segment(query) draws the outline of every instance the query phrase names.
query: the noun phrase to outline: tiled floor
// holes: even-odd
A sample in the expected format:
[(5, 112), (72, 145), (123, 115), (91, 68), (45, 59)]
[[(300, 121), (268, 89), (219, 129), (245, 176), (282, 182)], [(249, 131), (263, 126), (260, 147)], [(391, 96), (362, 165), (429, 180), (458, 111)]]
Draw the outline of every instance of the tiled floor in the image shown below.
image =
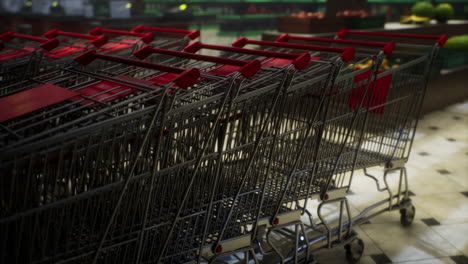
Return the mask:
[[(468, 264), (468, 101), (427, 115), (423, 117), (419, 124), (410, 160), (407, 166), (410, 188), (413, 194), (411, 198), (416, 209), (416, 217), (412, 225), (407, 228), (400, 225), (398, 212), (384, 213), (357, 228), (357, 232), (365, 244), (364, 256), (359, 263), (365, 264), (380, 263), (445, 263)], [(356, 175), (353, 182), (352, 193), (348, 196), (352, 207), (358, 212), (374, 201), (378, 201), (384, 196), (375, 191), (375, 184), (370, 180), (362, 175)], [(322, 252), (318, 256), (319, 263), (344, 263), (344, 249), (339, 248), (335, 250)], [(374, 174), (379, 171), (373, 170)]]

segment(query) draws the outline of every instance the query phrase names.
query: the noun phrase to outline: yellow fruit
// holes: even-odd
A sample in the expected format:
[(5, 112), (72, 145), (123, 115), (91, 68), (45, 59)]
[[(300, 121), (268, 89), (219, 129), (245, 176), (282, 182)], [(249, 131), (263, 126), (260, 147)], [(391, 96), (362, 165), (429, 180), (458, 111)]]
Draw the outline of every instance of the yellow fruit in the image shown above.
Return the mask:
[(355, 68), (357, 68), (361, 69), (369, 67), (371, 65), (365, 64), (356, 64)]
[(408, 23), (412, 23), (412, 19), (411, 16), (402, 16), (400, 20), (400, 23), (404, 23), (404, 24)]

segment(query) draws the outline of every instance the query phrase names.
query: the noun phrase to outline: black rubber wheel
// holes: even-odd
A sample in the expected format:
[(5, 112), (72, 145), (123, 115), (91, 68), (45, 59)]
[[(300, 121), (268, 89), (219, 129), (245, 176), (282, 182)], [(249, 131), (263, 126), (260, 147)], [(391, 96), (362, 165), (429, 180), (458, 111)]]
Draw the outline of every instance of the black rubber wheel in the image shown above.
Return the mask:
[(416, 210), (414, 206), (413, 205), (409, 205), (408, 207), (401, 209), (400, 208), (400, 212), (401, 218), (400, 216), (400, 221), (403, 226), (410, 226), (412, 223), (415, 217)]
[(364, 243), (361, 239), (357, 238), (350, 243), (346, 245), (345, 244), (346, 255), (347, 262), (353, 264), (358, 263), (362, 256), (364, 251)]

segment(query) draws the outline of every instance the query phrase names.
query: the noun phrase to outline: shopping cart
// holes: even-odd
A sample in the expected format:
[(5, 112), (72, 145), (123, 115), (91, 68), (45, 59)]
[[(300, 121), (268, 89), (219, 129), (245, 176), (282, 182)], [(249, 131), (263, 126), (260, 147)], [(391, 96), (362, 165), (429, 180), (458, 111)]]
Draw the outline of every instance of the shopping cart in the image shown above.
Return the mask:
[(95, 36), (91, 35), (60, 31), (53, 29), (43, 34), (44, 37), (51, 39), (55, 39), (59, 40), (60, 44), (59, 48), (56, 49), (45, 56), (43, 58), (38, 66), (39, 70), (35, 74), (46, 73), (66, 66), (72, 62), (74, 57), (86, 51), (95, 49), (99, 50), (108, 43), (109, 40), (107, 36), (99, 35), (101, 36)]
[(59, 46), (58, 40), (54, 39), (49, 39), (10, 32), (7, 32), (0, 35), (0, 87), (22, 80), (35, 72), (37, 63), (41, 60), (44, 55)]
[[(427, 35), (367, 32), (343, 30), (336, 34), (338, 38), (389, 40), (387, 39), (398, 39), (395, 52), (389, 60), (400, 64), (390, 69), (379, 71), (377, 78), (373, 85), (372, 93), (367, 97), (361, 114), (365, 122), (360, 133), (358, 155), (353, 165), (355, 170), (380, 165), (385, 168), (383, 177), (384, 187), (382, 188), (377, 178), (369, 174), (365, 170), (365, 175), (376, 181), (378, 191), (388, 191), (388, 199), (375, 204), (363, 211), (363, 213), (356, 217), (356, 222), (360, 223), (371, 217), (386, 211), (399, 210), (401, 215), (400, 221), (403, 226), (411, 225), (415, 215), (415, 209), (409, 197), (408, 177), (406, 172), (405, 165), (409, 158), (414, 137), (432, 67), (440, 49), (447, 40), (447, 35), (433, 36)], [(387, 178), (392, 171), (399, 171), (398, 191), (394, 194)], [(370, 211), (377, 209), (379, 205), (384, 205), (389, 203), (384, 209), (378, 210), (367, 217)], [(385, 83), (378, 83), (381, 79), (385, 79)], [(387, 93), (386, 86), (390, 87)]]
[[(386, 56), (390, 62), (398, 61), (402, 64), (392, 68), (385, 67), (383, 57), (379, 59), (381, 63), (363, 72), (358, 72), (366, 69), (355, 69), (350, 82), (355, 84), (346, 90), (339, 86), (342, 80), (349, 77), (349, 73), (337, 78), (337, 93), (331, 97), (320, 147), (322, 154), (316, 162), (318, 169), (315, 173), (318, 179), (325, 175), (326, 182), (320, 189), (322, 203), (320, 205), (317, 213), (326, 232), (327, 242), (324, 247), (331, 247), (346, 244), (347, 256), (351, 262), (357, 261), (363, 253), (363, 243), (351, 232), (353, 224), (359, 224), (385, 211), (400, 210), (402, 225), (411, 225), (415, 211), (408, 196), (408, 182), (404, 165), (408, 158), (430, 70), (439, 47), (446, 42), (447, 36), (434, 36), (403, 34), (369, 33), (343, 30), (337, 35), (342, 38), (346, 36), (377, 36), (376, 40), (385, 41), (397, 38), (415, 40), (438, 40), (434, 45), (398, 43), (394, 52)], [(381, 187), (376, 177), (365, 173), (377, 182), (378, 191), (388, 191), (389, 198), (367, 208), (358, 216), (351, 218), (345, 195), (349, 188), (355, 170), (383, 164), (386, 169), (383, 178), (386, 187)], [(320, 211), (324, 205), (340, 202), (338, 228), (332, 228), (324, 219)], [(281, 36), (280, 41), (292, 39), (315, 42), (327, 42), (337, 46), (344, 44), (346, 40), (338, 39), (332, 40), (303, 37)], [(398, 194), (393, 194), (387, 180), (387, 176), (389, 171), (399, 171)], [(346, 181), (347, 183), (337, 196), (332, 190)], [(347, 143), (339, 147), (336, 143), (337, 138), (345, 139)], [(360, 83), (364, 78), (371, 79), (366, 86)], [(380, 206), (389, 203), (384, 209), (376, 210)], [(350, 40), (357, 44), (363, 40)], [(346, 212), (348, 221), (342, 220)], [(316, 236), (313, 240), (320, 241)], [(340, 93), (346, 95), (341, 98)], [(343, 204), (346, 209), (343, 213)]]
[[(74, 60), (68, 56), (78, 55), (78, 53), (82, 53), (87, 50), (94, 49), (98, 52), (123, 57), (132, 57), (132, 53), (143, 43), (150, 43), (155, 36), (151, 34), (132, 34), (132, 32), (120, 31), (111, 31), (111, 39), (106, 35), (98, 35), (98, 33), (105, 34), (108, 30), (98, 28), (92, 31), (94, 35), (82, 34), (60, 31), (54, 29), (44, 34), (48, 38), (57, 38), (63, 43), (70, 43), (72, 47), (70, 48), (76, 51), (72, 54), (70, 51), (65, 59), (69, 62)], [(90, 67), (85, 68), (88, 71), (98, 71), (104, 69), (109, 69), (113, 66), (112, 62), (101, 61), (101, 63), (95, 63)], [(80, 38), (82, 40), (88, 40), (88, 43), (79, 43)], [(84, 49), (84, 45), (88, 45), (88, 49)], [(91, 48), (88, 44), (92, 44)], [(74, 46), (81, 46), (77, 48)]]
[[(161, 40), (157, 44), (158, 47), (169, 48), (175, 48), (180, 50), (184, 47), (190, 43), (190, 41), (194, 40), (200, 37), (200, 30), (189, 30), (168, 28), (152, 27), (141, 25), (134, 28), (133, 31), (141, 33), (146, 31), (147, 32), (154, 32), (158, 40)], [(180, 38), (182, 35), (182, 39)], [(151, 45), (155, 46), (154, 44)]]
[(97, 27), (89, 31), (89, 34), (94, 35), (103, 35), (110, 36), (109, 38), (113, 40), (117, 43), (125, 44), (135, 46), (135, 50), (145, 43), (145, 44), (150, 43), (154, 41), (156, 36), (152, 33), (141, 33), (128, 31), (111, 29)]
[[(93, 29), (88, 32), (92, 35), (99, 35), (104, 34), (110, 37), (112, 43), (110, 43), (102, 48), (102, 52), (113, 53), (118, 51), (125, 50), (126, 52), (123, 56), (129, 57), (134, 52), (146, 44), (150, 44), (155, 47), (167, 49), (171, 49), (180, 50), (183, 46), (190, 41), (190, 39), (199, 36), (199, 31), (188, 31), (164, 28), (157, 28), (141, 26), (134, 28), (135, 31), (127, 31), (103, 28), (99, 27)], [(177, 33), (170, 38), (158, 35), (161, 32), (165, 32), (168, 31), (176, 31)], [(184, 31), (185, 35), (181, 36)], [(152, 31), (150, 32), (143, 32), (145, 31)], [(155, 35), (156, 32), (158, 36)]]

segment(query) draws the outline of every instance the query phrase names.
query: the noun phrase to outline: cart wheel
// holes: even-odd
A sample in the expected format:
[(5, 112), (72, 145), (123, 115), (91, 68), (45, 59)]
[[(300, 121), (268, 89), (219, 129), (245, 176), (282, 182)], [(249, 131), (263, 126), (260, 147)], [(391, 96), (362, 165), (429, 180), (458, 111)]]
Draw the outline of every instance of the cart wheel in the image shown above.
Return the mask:
[(346, 254), (346, 258), (350, 264), (358, 263), (362, 256), (364, 251), (364, 243), (362, 239), (356, 238), (356, 239), (349, 243), (350, 244), (345, 245)]
[(403, 226), (410, 226), (412, 223), (414, 219), (416, 211), (414, 206), (413, 205), (409, 205), (408, 207), (401, 209), (400, 208), (400, 212), (401, 218), (400, 216), (400, 221)]
[(318, 263), (314, 256), (312, 254), (310, 257), (309, 255), (309, 260), (303, 264), (318, 264)]

